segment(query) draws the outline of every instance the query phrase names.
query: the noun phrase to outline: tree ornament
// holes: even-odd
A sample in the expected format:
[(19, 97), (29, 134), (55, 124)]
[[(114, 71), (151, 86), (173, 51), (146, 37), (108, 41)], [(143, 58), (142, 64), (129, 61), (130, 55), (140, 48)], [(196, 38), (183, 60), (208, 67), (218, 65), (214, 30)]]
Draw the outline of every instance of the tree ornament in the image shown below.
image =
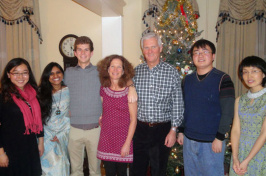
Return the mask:
[(178, 166), (175, 168), (175, 173), (178, 174), (180, 173), (180, 170)]
[(175, 40), (175, 38), (172, 42), (172, 44), (177, 45), (178, 45), (178, 40)]
[(174, 147), (173, 149), (172, 147), (172, 152), (176, 152), (177, 150), (178, 149)]
[(187, 75), (192, 73), (194, 71), (192, 70), (191, 70), (189, 65), (185, 65), (185, 67), (183, 68), (181, 68), (181, 72), (183, 77), (185, 77)]

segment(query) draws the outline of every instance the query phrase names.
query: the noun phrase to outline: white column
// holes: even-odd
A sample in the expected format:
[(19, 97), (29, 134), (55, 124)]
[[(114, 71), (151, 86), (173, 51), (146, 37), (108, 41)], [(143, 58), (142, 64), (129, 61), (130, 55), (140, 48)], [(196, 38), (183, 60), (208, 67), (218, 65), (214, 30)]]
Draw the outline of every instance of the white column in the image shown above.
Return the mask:
[(122, 16), (118, 16), (120, 17), (102, 17), (102, 56), (103, 58), (109, 55), (114, 54), (122, 55)]

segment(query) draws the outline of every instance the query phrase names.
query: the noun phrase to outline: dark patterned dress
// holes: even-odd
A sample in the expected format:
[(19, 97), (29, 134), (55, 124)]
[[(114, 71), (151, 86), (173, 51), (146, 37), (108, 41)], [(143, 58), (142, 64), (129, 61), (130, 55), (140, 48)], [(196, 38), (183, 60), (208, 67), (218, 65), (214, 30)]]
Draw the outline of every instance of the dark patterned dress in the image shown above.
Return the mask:
[(101, 160), (108, 161), (128, 163), (133, 163), (133, 145), (131, 141), (130, 151), (129, 155), (125, 157), (121, 157), (121, 149), (127, 138), (130, 121), (130, 116), (129, 112), (127, 95), (128, 93), (128, 87), (121, 91), (114, 91), (109, 88), (101, 87), (100, 94), (103, 99), (103, 104), (102, 125), (97, 154), (97, 158)]
[[(240, 163), (247, 157), (255, 143), (260, 134), (262, 125), (265, 119), (266, 113), (266, 93), (259, 97), (254, 99), (254, 103), (250, 104), (250, 100), (247, 96), (247, 94), (241, 95), (239, 102), (239, 110), (238, 110), (240, 121), (241, 129), (239, 145), (239, 152), (238, 157)], [(266, 176), (266, 142), (261, 149), (254, 157), (250, 162), (248, 166), (246, 176)], [(236, 175), (233, 169), (233, 163), (231, 158), (230, 176), (234, 176)]]

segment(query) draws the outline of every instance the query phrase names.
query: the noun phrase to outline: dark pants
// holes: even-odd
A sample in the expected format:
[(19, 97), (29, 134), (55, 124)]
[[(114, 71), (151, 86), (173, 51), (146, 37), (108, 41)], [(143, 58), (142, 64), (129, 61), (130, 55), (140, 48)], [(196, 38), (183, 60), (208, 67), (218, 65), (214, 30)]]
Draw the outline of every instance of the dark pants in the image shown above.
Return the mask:
[(151, 127), (138, 121), (136, 129), (133, 140), (133, 172), (134, 176), (146, 176), (147, 172), (148, 165), (150, 164), (151, 168), (151, 176), (166, 176), (167, 163), (171, 148), (169, 148), (164, 145), (166, 137), (170, 130), (171, 126), (170, 122), (159, 124), (155, 126)]
[(106, 174), (106, 176), (127, 176), (127, 169), (128, 163), (115, 162), (107, 161), (103, 161), (104, 166)]

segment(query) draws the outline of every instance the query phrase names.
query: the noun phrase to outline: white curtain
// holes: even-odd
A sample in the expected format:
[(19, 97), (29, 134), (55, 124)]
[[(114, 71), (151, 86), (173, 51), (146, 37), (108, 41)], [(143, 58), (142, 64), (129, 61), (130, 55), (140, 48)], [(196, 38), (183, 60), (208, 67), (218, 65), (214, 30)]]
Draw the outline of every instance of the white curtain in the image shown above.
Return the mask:
[(38, 0), (0, 0), (0, 39), (1, 43), (0, 46), (1, 72), (2, 72), (7, 62), (13, 58), (20, 57), (26, 59), (30, 64), (37, 81), (40, 77), (40, 64), (39, 45), (42, 40), (41, 37), (40, 26), (39, 9), (39, 5)]
[(236, 96), (243, 94), (247, 90), (241, 82), (238, 77), (238, 66), (241, 61), (246, 57), (251, 55), (255, 55), (260, 57), (266, 60), (266, 33), (265, 35), (266, 27), (266, 0), (221, 0), (220, 3), (219, 16), (216, 27), (217, 31), (217, 45), (216, 64), (218, 69), (222, 70), (230, 75), (233, 81), (235, 86)]

